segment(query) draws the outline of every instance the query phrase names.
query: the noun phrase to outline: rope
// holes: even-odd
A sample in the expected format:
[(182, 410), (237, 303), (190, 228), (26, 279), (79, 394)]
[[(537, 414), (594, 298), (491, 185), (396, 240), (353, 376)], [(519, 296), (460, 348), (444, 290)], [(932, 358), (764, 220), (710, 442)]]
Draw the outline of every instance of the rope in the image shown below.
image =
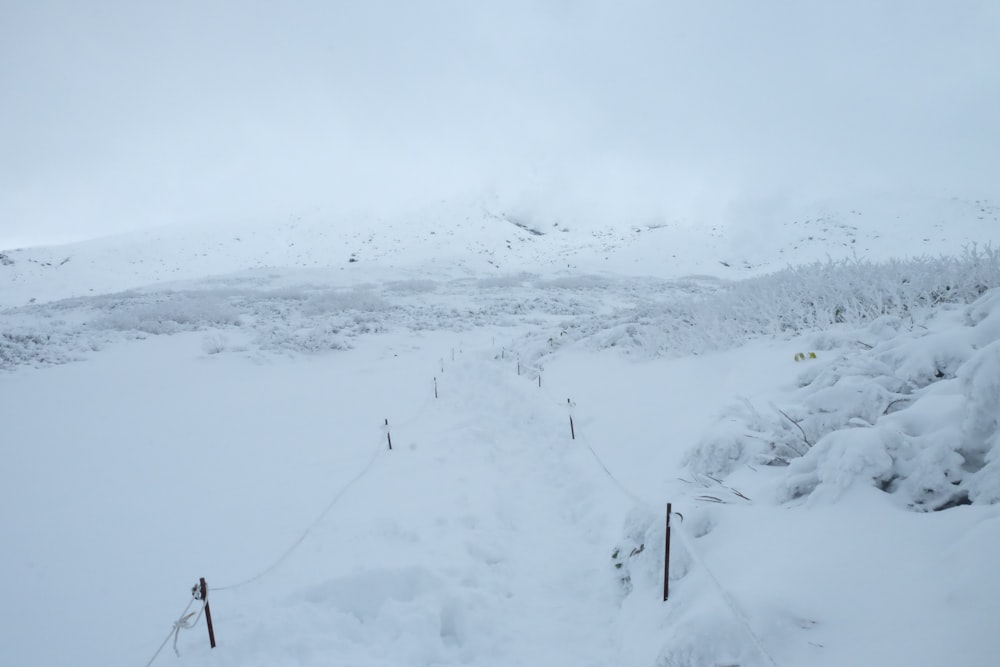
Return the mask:
[[(601, 458), (584, 434), (580, 430), (579, 425), (574, 419), (574, 427), (576, 438), (582, 442), (597, 464), (616, 487), (627, 497), (639, 505), (651, 508), (659, 507), (659, 505), (652, 503), (645, 499), (634, 493), (615, 476)], [(559, 403), (560, 407), (567, 409), (570, 418), (573, 419), (573, 408), (576, 404), (567, 398), (566, 403)], [(558, 403), (553, 395), (543, 388), (543, 392), (555, 403)]]
[(180, 658), (180, 654), (177, 645), (181, 629), (191, 629), (199, 622), (205, 610), (207, 600), (202, 600), (202, 604), (196, 616), (192, 621), (191, 617), (194, 613), (183, 615), (174, 623), (174, 635), (173, 648), (176, 655)]
[(433, 385), (431, 384), (428, 394), (424, 401), (406, 418), (401, 420), (390, 419), (390, 428), (399, 427), (406, 427), (412, 424), (422, 418), (426, 412), (428, 407), (436, 400), (433, 394)]
[(358, 482), (368, 473), (384, 449), (384, 440), (380, 438), (372, 456), (364, 467), (336, 493), (317, 517), (304, 531), (273, 563), (257, 574), (239, 582), (218, 587), (212, 587), (211, 590), (216, 591), (233, 590), (257, 581), (278, 568), (306, 539), (312, 532), (324, 519), (337, 502)]
[[(276, 569), (289, 558), (325, 518), (339, 500), (358, 482), (367, 475), (382, 452), (384, 440), (380, 437), (373, 454), (364, 467), (335, 494), (317, 517), (289, 547), (270, 565), (255, 575), (236, 583), (211, 588), (212, 591), (234, 590), (259, 580)], [(145, 666), (150, 667), (173, 636), (173, 648), (176, 654), (180, 656), (177, 644), (181, 630), (193, 628), (200, 620), (205, 610), (206, 600), (202, 600), (202, 606), (195, 618), (187, 612), (198, 598), (192, 597), (167, 635)], [(395, 422), (390, 426), (407, 426), (423, 416), (434, 397), (431, 393), (409, 418), (400, 422)], [(381, 430), (384, 434), (388, 429), (384, 425)]]
[(598, 465), (617, 488), (626, 496), (638, 505), (650, 508), (657, 508), (660, 506), (646, 500), (629, 490), (624, 484), (619, 481), (605, 464), (586, 438), (577, 431), (577, 439), (581, 440)]
[(713, 571), (707, 565), (698, 552), (687, 538), (683, 530), (678, 528), (674, 532), (680, 539), (684, 547), (696, 562), (708, 575), (725, 603), (733, 614), (740, 622), (760, 653), (773, 667), (777, 667), (777, 663), (764, 646), (762, 641), (753, 629), (748, 618), (739, 607), (732, 595), (727, 591)]
[[(549, 399), (553, 406), (557, 406), (561, 408), (567, 408), (567, 399), (558, 399), (551, 393), (546, 385), (543, 385), (540, 389), (543, 394)], [(569, 407), (573, 407), (576, 403), (569, 403)]]
[[(777, 667), (777, 663), (764, 646), (762, 641), (753, 629), (749, 620), (740, 608), (731, 594), (727, 591), (718, 578), (693, 547), (679, 527), (676, 531), (685, 548), (696, 562), (708, 575), (725, 603), (733, 614), (739, 621), (760, 653), (773, 667)], [(580, 432), (579, 427), (575, 422), (576, 438), (582, 442), (606, 475), (621, 492), (637, 504), (651, 508), (659, 507), (634, 493), (617, 479), (600, 457), (587, 438)], [(574, 403), (568, 399), (565, 404), (557, 400), (553, 395), (543, 388), (543, 391), (551, 401), (567, 409), (572, 420)], [(730, 489), (742, 498), (747, 499), (742, 494)]]
[(159, 647), (146, 664), (146, 667), (150, 667), (167, 644), (171, 636), (175, 636), (174, 645), (175, 652), (177, 650), (176, 646), (177, 636), (181, 627), (192, 627), (183, 625), (188, 617), (188, 611), (196, 600), (192, 597), (180, 615), (177, 621), (175, 621), (171, 629)]

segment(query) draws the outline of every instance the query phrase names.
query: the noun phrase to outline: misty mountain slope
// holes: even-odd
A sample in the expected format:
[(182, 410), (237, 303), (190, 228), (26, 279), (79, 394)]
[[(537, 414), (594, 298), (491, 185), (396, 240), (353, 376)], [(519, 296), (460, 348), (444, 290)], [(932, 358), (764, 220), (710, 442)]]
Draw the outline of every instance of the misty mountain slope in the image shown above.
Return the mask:
[(550, 219), (507, 207), (493, 199), (464, 199), (442, 202), (394, 218), (330, 215), (317, 211), (291, 216), (286, 221), (197, 228), (171, 227), (66, 246), (7, 250), (0, 266), (0, 305), (11, 306), (76, 296), (85, 296), (253, 269), (280, 268), (333, 268), (349, 283), (385, 279), (387, 271), (400, 278), (519, 273), (598, 273), (676, 278), (697, 273), (740, 278), (812, 261), (855, 256), (872, 259), (958, 253), (967, 244), (996, 242), (999, 226), (997, 206), (983, 200), (873, 197), (862, 201), (817, 203), (807, 206), (759, 203), (693, 219), (611, 220), (606, 221)]

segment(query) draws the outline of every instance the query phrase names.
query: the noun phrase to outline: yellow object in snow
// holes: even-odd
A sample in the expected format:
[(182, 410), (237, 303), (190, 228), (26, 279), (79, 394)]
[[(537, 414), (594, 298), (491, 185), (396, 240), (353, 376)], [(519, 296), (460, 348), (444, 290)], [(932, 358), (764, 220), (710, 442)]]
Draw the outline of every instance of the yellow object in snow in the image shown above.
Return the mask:
[(802, 361), (807, 359), (816, 359), (817, 357), (816, 353), (811, 351), (806, 355), (805, 353), (799, 352), (795, 354), (794, 359), (797, 362)]

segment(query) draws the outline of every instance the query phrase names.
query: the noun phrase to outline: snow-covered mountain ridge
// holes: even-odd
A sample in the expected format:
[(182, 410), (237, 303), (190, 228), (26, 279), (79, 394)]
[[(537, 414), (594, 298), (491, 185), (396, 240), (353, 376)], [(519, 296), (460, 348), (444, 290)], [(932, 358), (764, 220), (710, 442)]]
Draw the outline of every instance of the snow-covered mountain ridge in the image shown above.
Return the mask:
[(813, 261), (856, 256), (872, 260), (958, 253), (966, 244), (994, 241), (1000, 228), (1000, 209), (990, 201), (907, 195), (795, 206), (767, 202), (726, 207), (710, 215), (642, 220), (573, 220), (537, 215), (487, 199), (447, 201), (390, 219), (308, 211), (285, 220), (204, 227), (170, 227), (64, 246), (4, 250), (0, 256), (0, 307), (84, 296), (269, 267), (336, 269), (345, 284), (384, 279), (389, 274), (397, 278), (501, 275), (522, 271), (558, 274), (602, 273), (669, 278), (706, 274), (734, 280)]

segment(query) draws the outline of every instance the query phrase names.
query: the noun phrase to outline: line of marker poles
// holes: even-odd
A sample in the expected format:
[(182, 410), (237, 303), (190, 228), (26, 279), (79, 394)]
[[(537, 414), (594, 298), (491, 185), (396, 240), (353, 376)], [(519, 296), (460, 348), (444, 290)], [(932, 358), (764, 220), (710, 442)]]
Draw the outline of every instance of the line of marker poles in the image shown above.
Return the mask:
[[(671, 527), (670, 523), (672, 511), (672, 503), (666, 504), (665, 547), (663, 589), (663, 600), (667, 602), (669, 595), (670, 542), (671, 538)], [(204, 611), (210, 643), (210, 647), (214, 649), (216, 645), (214, 630), (210, 607), (208, 601), (208, 589), (206, 580), (203, 576), (195, 588), (198, 598), (204, 602)], [(387, 417), (384, 421), (386, 432), (388, 449), (392, 450), (391, 434), (388, 429), (389, 425)], [(571, 437), (575, 441), (575, 427), (571, 413), (569, 418)], [(438, 398), (437, 381), (435, 376), (434, 381), (435, 398)], [(538, 377), (539, 388), (541, 386), (541, 373)], [(568, 397), (566, 405), (571, 406), (572, 402)], [(520, 375), (520, 362), (518, 362), (518, 375)]]

